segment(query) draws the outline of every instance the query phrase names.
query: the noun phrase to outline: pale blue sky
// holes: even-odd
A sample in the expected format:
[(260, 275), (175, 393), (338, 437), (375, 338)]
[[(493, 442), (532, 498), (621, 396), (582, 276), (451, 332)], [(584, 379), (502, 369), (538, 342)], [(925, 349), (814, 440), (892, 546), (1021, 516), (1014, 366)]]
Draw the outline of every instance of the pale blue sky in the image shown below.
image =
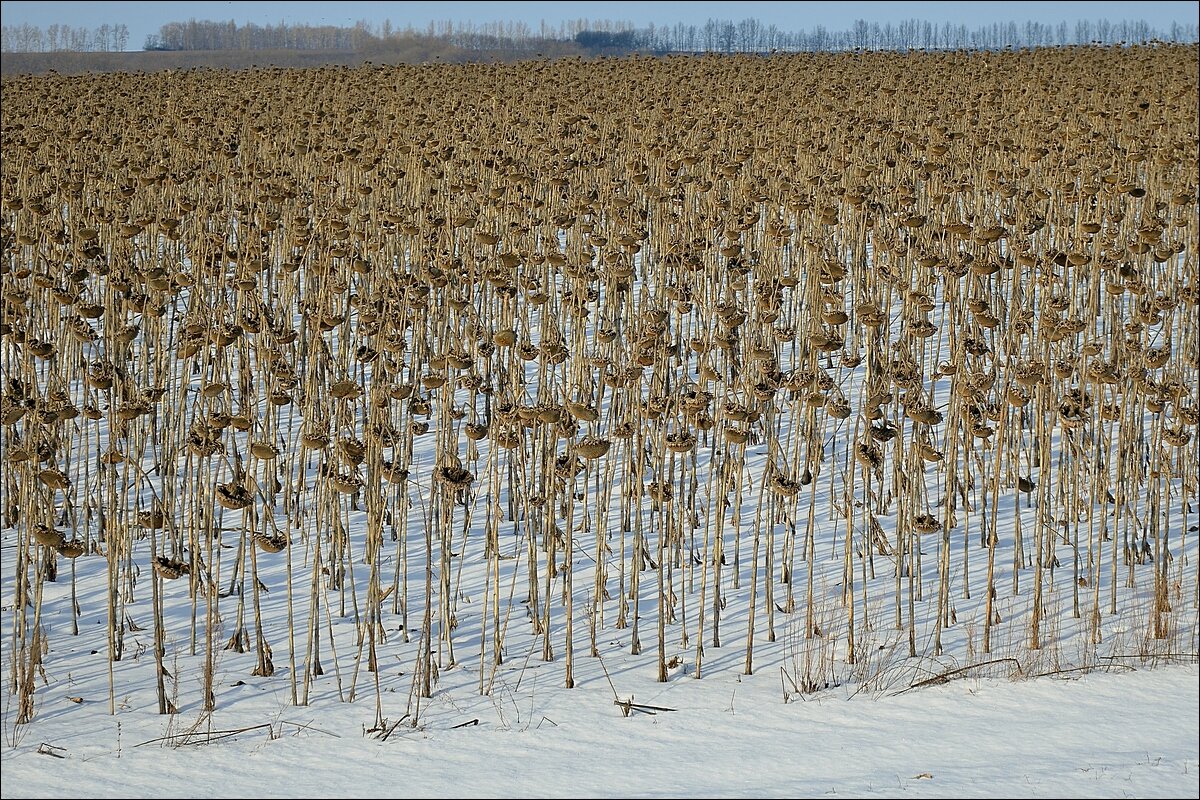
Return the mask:
[(740, 20), (749, 16), (785, 30), (811, 29), (818, 24), (834, 30), (847, 28), (857, 19), (883, 23), (912, 19), (966, 24), (968, 28), (998, 22), (1033, 20), (1046, 23), (1084, 19), (1141, 20), (1165, 32), (1173, 22), (1195, 25), (1200, 14), (1200, 2), (687, 2), (30, 2), (0, 1), (3, 25), (31, 24), (43, 28), (56, 23), (93, 28), (105, 23), (126, 25), (130, 30), (129, 48), (140, 49), (148, 34), (156, 33), (162, 24), (191, 18), (263, 24), (284, 22), (351, 26), (362, 18), (376, 23), (390, 18), (395, 27), (422, 27), (432, 20), (475, 21), (518, 20), (536, 27), (543, 20), (553, 25), (572, 18), (626, 20), (640, 27), (648, 24), (703, 23), (707, 18)]

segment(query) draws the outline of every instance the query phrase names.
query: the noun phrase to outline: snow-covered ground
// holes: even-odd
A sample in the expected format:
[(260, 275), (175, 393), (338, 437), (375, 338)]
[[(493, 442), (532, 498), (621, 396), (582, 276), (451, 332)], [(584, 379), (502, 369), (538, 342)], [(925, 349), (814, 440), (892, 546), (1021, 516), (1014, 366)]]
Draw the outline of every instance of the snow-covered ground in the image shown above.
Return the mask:
[[(1070, 580), (1049, 586), (1046, 606), (1057, 609), (1051, 642), (1037, 653), (1025, 647), (1025, 621), (998, 627), (991, 654), (980, 653), (970, 600), (955, 599), (960, 623), (945, 631), (943, 655), (906, 658), (907, 631), (895, 629), (891, 602), (882, 590), (859, 623), (859, 657), (849, 665), (844, 648), (844, 610), (832, 599), (818, 606), (823, 636), (805, 639), (802, 612), (776, 615), (777, 640), (768, 642), (760, 613), (751, 675), (745, 674), (747, 582), (729, 590), (720, 649), (706, 636), (702, 679), (695, 679), (695, 636), (685, 649), (677, 626), (667, 626), (668, 681), (658, 682), (652, 595), (647, 595), (640, 656), (630, 653), (631, 629), (609, 624), (598, 632), (598, 656), (590, 655), (586, 621), (576, 625), (575, 689), (564, 689), (561, 623), (553, 628), (554, 660), (544, 661), (542, 643), (524, 616), (510, 620), (503, 665), (478, 668), (482, 558), (465, 568), (459, 595), (457, 664), (438, 669), (432, 698), (420, 700), (412, 690), (420, 634), (407, 640), (390, 617), (377, 673), (357, 669), (353, 614), (341, 616), (333, 593), (324, 627), (335, 635), (336, 655), (324, 655), (324, 674), (313, 678), (308, 705), (292, 705), (282, 567), (259, 554), (263, 610), (277, 670), (272, 678), (254, 677), (255, 651), (216, 648), (214, 713), (201, 709), (203, 642), (190, 654), (187, 581), (162, 581), (167, 625), (166, 684), (177, 715), (158, 715), (148, 599), (127, 606), (126, 655), (114, 667), (111, 714), (104, 606), (105, 559), (78, 559), (79, 635), (70, 635), (68, 566), (44, 590), (49, 645), (33, 723), (13, 726), (13, 695), (5, 693), (2, 796), (254, 796), (896, 796), (1195, 797), (1200, 789), (1200, 672), (1193, 658), (1168, 651), (1194, 649), (1194, 609), (1183, 595), (1172, 618), (1190, 625), (1156, 648), (1134, 590), (1119, 615), (1103, 617), (1104, 643), (1089, 644), (1087, 626), (1070, 615)], [(931, 584), (918, 608), (919, 652), (928, 654), (936, 592)], [(1191, 579), (1184, 552), (1174, 563), (1182, 586)], [(1002, 619), (1025, 601), (1021, 596), (998, 603)], [(222, 606), (230, 630), (235, 597)], [(304, 574), (302, 548), (296, 547), (296, 574)], [(893, 580), (882, 568), (872, 590)], [(12, 531), (5, 532), (5, 554), (12, 553)]]
[[(189, 579), (162, 580), (164, 692), (178, 713), (158, 715), (148, 530), (133, 535), (131, 560), (114, 573), (101, 553), (60, 561), (57, 579), (42, 585), (40, 622), (46, 633), (31, 724), (15, 725), (16, 701), (5, 675), (2, 796), (789, 796), (848, 795), (1196, 797), (1200, 788), (1200, 702), (1198, 698), (1195, 511), (1174, 526), (1165, 570), (1169, 611), (1155, 619), (1155, 560), (1113, 557), (1124, 528), (1099, 504), (1048, 540), (1056, 568), (1044, 573), (1040, 648), (1031, 649), (1032, 544), (1018, 567), (1014, 531), (1037, 529), (1038, 501), (1004, 485), (996, 509), (995, 604), (989, 651), (982, 644), (988, 560), (978, 529), (993, 513), (989, 491), (972, 492), (950, 537), (919, 536), (919, 578), (896, 580), (897, 502), (874, 506), (884, 539), (863, 550), (863, 527), (855, 533), (852, 633), (844, 581), (845, 525), (836, 499), (842, 488), (823, 473), (790, 504), (765, 505), (762, 486), (772, 443), (751, 440), (744, 449), (741, 515), (725, 509), (725, 528), (682, 531), (681, 514), (636, 497), (649, 554), (634, 592), (634, 533), (619, 520), (624, 465), (605, 475), (593, 461), (577, 479), (573, 523), (573, 688), (565, 688), (565, 570), (546, 583), (546, 553), (539, 551), (540, 615), (550, 596), (550, 660), (530, 610), (527, 558), (538, 520), (508, 518), (504, 458), (484, 440), (466, 464), (478, 478), (447, 526), (435, 519), (432, 436), (418, 438), (406, 502), (389, 489), (389, 508), (409, 510), (408, 528), (392, 517), (374, 570), (363, 556), (369, 514), (362, 503), (329, 493), (349, 535), (345, 559), (316, 562), (349, 569), (339, 585), (313, 566), (322, 523), (294, 530), (289, 548), (238, 566), (250, 520), (221, 510), (220, 535), (203, 554), (219, 592), (190, 591)], [(702, 440), (695, 453), (697, 520), (708, 520), (720, 501), (703, 489), (731, 450)], [(15, 528), (1, 530), (5, 611), (2, 663), (12, 666)], [(108, 663), (108, 593), (111, 574), (119, 575), (125, 645), (120, 662)], [(432, 697), (420, 698), (421, 626), (428, 577), (434, 630)], [(365, 603), (374, 582), (386, 592), (372, 672)], [(203, 708), (208, 601), (212, 600), (215, 712)], [(272, 651), (274, 675), (257, 676), (255, 603)], [(669, 608), (660, 643), (668, 680), (658, 678), (660, 567)], [(492, 560), (484, 546), (490, 513), (499, 513), (499, 558)], [(942, 547), (949, 547), (945, 618), (938, 624)], [(305, 673), (305, 647), (319, 637), (321, 674)], [(427, 575), (424, 538), (430, 529), (451, 532), (446, 554), (436, 534)], [(713, 586), (721, 587), (720, 647), (713, 644)], [(597, 553), (605, 564), (603, 603), (594, 604)], [(1071, 572), (1075, 549), (1097, 584)], [(804, 557), (806, 525), (813, 531), (812, 578)], [(143, 481), (140, 508), (157, 498), (153, 482)], [(665, 530), (688, 546), (656, 549)], [(723, 540), (723, 572), (715, 576), (714, 542)], [(499, 615), (502, 663), (492, 664)], [(809, 585), (816, 635), (807, 638)], [(443, 617), (450, 619), (453, 650), (441, 635)], [(790, 557), (795, 578), (785, 583), (779, 570)], [(318, 492), (318, 474), (309, 467), (307, 491)], [(927, 480), (938, 492), (937, 465), (928, 465)], [(751, 607), (755, 637), (747, 670)], [(635, 605), (640, 652), (633, 652)], [(624, 441), (609, 456), (622, 463)], [(600, 499), (611, 490), (607, 519)]]
[(849, 686), (784, 703), (778, 670), (743, 677), (729, 672), (696, 681), (680, 675), (664, 685), (622, 666), (627, 660), (616, 654), (606, 657), (619, 697), (670, 711), (621, 713), (602, 674), (563, 691), (534, 657), (521, 679), (487, 699), (466, 690), (438, 692), (426, 723), (415, 729), (400, 724), (386, 740), (363, 731), (371, 718), (361, 706), (327, 702), (308, 708), (291, 707), (283, 693), (253, 678), (229, 694), (231, 700), (188, 738), (197, 714), (163, 719), (135, 697), (153, 698), (150, 689), (132, 693), (129, 707), (110, 717), (96, 680), (51, 688), (39, 720), (22, 731), (19, 746), (3, 750), (3, 797), (257, 797), (686, 796), (1195, 797), (1200, 790), (1199, 677), (1195, 665), (1017, 681), (969, 678), (898, 694), (856, 694)]

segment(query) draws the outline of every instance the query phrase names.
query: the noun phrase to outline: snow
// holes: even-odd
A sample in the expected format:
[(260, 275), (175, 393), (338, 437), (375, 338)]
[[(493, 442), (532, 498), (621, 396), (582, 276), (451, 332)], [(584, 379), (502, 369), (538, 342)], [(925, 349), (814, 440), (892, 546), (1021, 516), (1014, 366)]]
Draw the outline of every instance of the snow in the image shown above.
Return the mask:
[[(1196, 797), (1200, 772), (1198, 673), (1195, 665), (1031, 680), (965, 679), (897, 694), (857, 695), (846, 687), (784, 704), (777, 673), (714, 676), (697, 682), (682, 676), (662, 685), (628, 670), (613, 678), (621, 694), (633, 694), (636, 702), (676, 710), (622, 715), (601, 675), (570, 691), (555, 687), (533, 659), (521, 683), (486, 699), (467, 692), (438, 692), (428, 722), (416, 729), (400, 725), (386, 741), (362, 733), (366, 715), (355, 704), (297, 708), (261, 680), (248, 681), (211, 719), (212, 731), (269, 725), (205, 744), (142, 743), (166, 734), (169, 723), (149, 708), (128, 708), (110, 718), (100, 697), (73, 704), (56, 690), (16, 749), (4, 748), (3, 797), (177, 797), (472, 796), (783, 797), (836, 796), (1020, 797)], [(37, 753), (43, 742), (64, 760)]]
[[(657, 682), (652, 569), (643, 573), (641, 655), (631, 654), (631, 628), (615, 628), (613, 611), (598, 636), (599, 657), (590, 656), (586, 617), (576, 621), (575, 689), (564, 689), (561, 622), (553, 630), (554, 659), (547, 662), (515, 596), (502, 665), (480, 672), (478, 635), (485, 561), (468, 544), (463, 553), (456, 664), (439, 668), (432, 698), (417, 701), (411, 690), (420, 632), (407, 641), (390, 615), (378, 673), (356, 672), (355, 624), (330, 592), (326, 630), (335, 631), (336, 659), (327, 649), (307, 707), (291, 704), (282, 559), (259, 555), (263, 610), (277, 670), (272, 678), (252, 677), (256, 653), (216, 648), (216, 711), (205, 715), (200, 699), (203, 640), (193, 656), (188, 645), (190, 603), (185, 580), (162, 581), (168, 636), (164, 664), (177, 714), (160, 716), (157, 707), (147, 587), (135, 593), (125, 658), (114, 665), (115, 713), (110, 714), (106, 663), (105, 560), (87, 556), (76, 561), (81, 616), (79, 636), (70, 635), (68, 561), (45, 590), (43, 619), (50, 635), (35, 721), (14, 727), (12, 694), (5, 694), (2, 797), (389, 797), (682, 797), (928, 796), (933, 797), (1196, 797), (1200, 789), (1200, 668), (1186, 652), (1195, 650), (1195, 609), (1186, 593), (1175, 598), (1177, 632), (1167, 643), (1147, 635), (1149, 579), (1123, 591), (1118, 615), (1102, 614), (1103, 644), (1091, 645), (1085, 620), (1072, 619), (1070, 579), (1047, 586), (1047, 606), (1055, 610), (1042, 651), (1025, 646), (1024, 595), (1000, 591), (994, 652), (982, 654), (972, 620), (979, 598), (954, 597), (960, 623), (944, 631), (944, 654), (934, 657), (929, 636), (936, 611), (936, 560), (926, 551), (927, 588), (917, 608), (918, 658), (907, 657), (907, 631), (895, 629), (888, 569), (870, 583), (870, 613), (860, 616), (858, 663), (846, 662), (844, 619), (834, 578), (817, 610), (824, 635), (806, 640), (802, 612), (776, 615), (777, 641), (768, 641), (760, 607), (752, 674), (744, 674), (749, 580), (729, 589), (720, 649), (706, 635), (702, 679), (695, 679), (695, 642), (684, 648), (677, 625), (667, 626), (665, 651), (673, 666), (666, 682)], [(1194, 535), (1174, 560), (1172, 571), (1182, 587), (1194, 581)], [(234, 596), (222, 599), (225, 638), (232, 624)], [(303, 548), (293, 544), (294, 573), (306, 576)], [(6, 560), (14, 547), (12, 530), (3, 532)], [(802, 676), (825, 682), (797, 692)], [(580, 567), (575, 587), (592, 585)], [(975, 571), (986, 564), (973, 549)], [(833, 552), (817, 564), (836, 564)]]
[[(860, 548), (854, 560), (855, 659), (849, 659), (847, 610), (842, 587), (846, 528), (837, 501), (849, 430), (838, 428), (826, 470), (777, 519), (759, 518), (769, 444), (752, 442), (745, 448), (741, 518), (725, 515), (721, 647), (712, 644), (711, 573), (703, 635), (697, 635), (700, 584), (716, 530), (695, 529), (667, 577), (683, 602), (661, 640), (670, 675), (658, 682), (657, 571), (645, 569), (638, 590), (641, 653), (634, 654), (632, 628), (617, 626), (619, 586), (631, 593), (634, 532), (623, 532), (619, 512), (624, 465), (605, 476), (593, 461), (575, 485), (585, 500), (561, 526), (574, 534), (574, 688), (565, 688), (562, 575), (552, 580), (551, 660), (545, 660), (524, 599), (528, 537), (537, 531), (527, 520), (500, 520), (499, 579), (483, 547), (489, 509), (507, 507), (506, 484), (492, 505), (490, 470), (504, 471), (506, 455), (479, 443), (475, 489), (453, 511), (451, 597), (455, 661), (440, 640), (441, 575), (433, 575), (436, 674), (430, 699), (414, 691), (424, 599), (425, 530), (433, 525), (433, 432), (418, 440), (407, 505), (389, 488), (391, 508), (409, 508), (408, 528), (385, 532), (377, 580), (386, 588), (405, 562), (409, 633), (388, 598), (376, 672), (369, 672), (358, 621), (373, 574), (363, 559), (367, 512), (343, 495), (335, 499), (351, 541), (344, 595), (321, 578), (318, 609), (324, 674), (312, 678), (307, 704), (292, 704), (293, 684), (303, 697), (304, 641), (310, 618), (315, 525), (296, 530), (285, 553), (255, 556), (265, 634), (273, 649), (274, 676), (257, 678), (251, 577), (237, 578), (235, 560), (245, 532), (242, 512), (222, 511), (220, 541), (206, 557), (222, 593), (214, 638), (216, 710), (206, 714), (202, 701), (205, 599), (184, 580), (162, 580), (167, 694), (178, 713), (158, 715), (149, 576), (150, 536), (139, 534), (131, 556), (141, 575), (126, 604), (126, 651), (108, 674), (107, 560), (98, 554), (60, 562), (57, 581), (44, 583), (41, 619), (48, 637), (32, 723), (14, 726), (15, 699), (6, 679), (3, 700), (2, 797), (588, 796), (670, 797), (695, 796), (1197, 797), (1200, 792), (1196, 511), (1175, 517), (1166, 572), (1170, 606), (1163, 636), (1154, 636), (1154, 562), (1112, 559), (1123, 528), (1110, 506), (1092, 505), (1076, 527), (1081, 558), (1099, 564), (1100, 585), (1083, 587), (1072, 573), (1070, 526), (1048, 538), (1062, 564), (1045, 575), (1042, 647), (1029, 648), (1032, 577), (1028, 537), (1019, 592), (1013, 593), (1014, 531), (1036, 529), (1038, 502), (1004, 485), (997, 505), (996, 600), (991, 652), (981, 647), (988, 549), (980, 545), (979, 522), (994, 513), (989, 490), (974, 491), (950, 537), (921, 536), (919, 575), (897, 581), (894, 556), (872, 549), (871, 575)], [(2, 530), (3, 664), (12, 664), (15, 529)], [(695, 463), (699, 520), (721, 501), (704, 487), (729, 452), (701, 441)], [(589, 628), (600, 531), (609, 547), (605, 600), (593, 656)], [(821, 635), (806, 638), (804, 531), (811, 504), (814, 536), (813, 615)], [(653, 558), (662, 531), (682, 522), (644, 497), (635, 499)], [(784, 611), (787, 586), (777, 580), (793, 522), (796, 539), (795, 611)], [(937, 649), (941, 546), (949, 546), (948, 623)], [(222, 647), (236, 628), (240, 584), (249, 639), (243, 652)], [(492, 667), (492, 609), (498, 607), (505, 628), (502, 664)], [(944, 499), (935, 465), (926, 465), (931, 509)], [(878, 515), (888, 542), (897, 540), (895, 503)], [(129, 507), (148, 508), (156, 490), (148, 479)], [(763, 595), (769, 552), (777, 582), (770, 604)], [(745, 654), (751, 604), (756, 610), (750, 675)], [(607, 521), (598, 512), (607, 480), (614, 486)], [(296, 650), (289, 649), (289, 558)], [(81, 611), (77, 636), (72, 628), (72, 580)], [(704, 641), (702, 678), (696, 679), (696, 640)], [(616, 441), (610, 459), (626, 459), (626, 442)], [(539, 552), (540, 587), (545, 600), (545, 556)], [(1169, 497), (1187, 494), (1174, 480)]]
[[(821, 635), (806, 639), (804, 557), (796, 558), (795, 611), (768, 616), (763, 596), (766, 554), (759, 554), (752, 674), (745, 673), (758, 481), (769, 455), (766, 444), (747, 446), (741, 529), (726, 518), (721, 647), (712, 646), (711, 587), (707, 596), (702, 677), (696, 678), (697, 609), (703, 557), (673, 564), (670, 579), (685, 603), (662, 640), (669, 679), (657, 681), (657, 579), (653, 567), (640, 574), (641, 654), (632, 653), (632, 628), (616, 626), (620, 567), (630, 592), (633, 535), (622, 535), (614, 492), (607, 529), (609, 556), (604, 619), (591, 655), (588, 612), (593, 593), (600, 479), (593, 471), (579, 478), (590, 517), (576, 507), (574, 688), (564, 688), (562, 577), (552, 583), (551, 660), (547, 661), (523, 600), (527, 539), (507, 517), (501, 524), (498, 583), (483, 550), (490, 452), (482, 442), (479, 461), (464, 461), (480, 474), (465, 537), (461, 505), (454, 509), (454, 664), (443, 651), (430, 699), (414, 692), (424, 595), (424, 532), (431, 503), (429, 444), (418, 448), (412, 473), (407, 582), (410, 636), (388, 600), (377, 673), (368, 671), (355, 620), (372, 575), (362, 559), (366, 512), (341, 499), (353, 555), (345, 598), (321, 579), (322, 674), (312, 679), (308, 704), (294, 705), (288, 637), (287, 558), (292, 559), (297, 691), (303, 694), (303, 652), (312, 576), (311, 523), (283, 554), (256, 553), (264, 632), (273, 649), (275, 675), (256, 678), (251, 579), (246, 579), (246, 651), (221, 648), (234, 631), (238, 595), (223, 593), (214, 645), (216, 710), (205, 714), (202, 701), (205, 598), (192, 599), (187, 580), (163, 580), (166, 680), (175, 715), (158, 715), (149, 581), (149, 536), (134, 541), (141, 576), (126, 607), (126, 651), (109, 676), (107, 661), (107, 561), (97, 554), (60, 562), (57, 581), (44, 583), (41, 620), (48, 637), (33, 722), (14, 726), (15, 698), (4, 681), (2, 797), (113, 797), (528, 796), (729, 797), (764, 796), (1197, 797), (1200, 791), (1200, 716), (1194, 510), (1172, 542), (1166, 636), (1152, 635), (1154, 562), (1119, 564), (1109, 576), (1113, 543), (1098, 541), (1101, 589), (1085, 588), (1076, 618), (1070, 547), (1062, 546), (1060, 568), (1046, 575), (1042, 648), (1029, 649), (1031, 565), (1020, 568), (1021, 590), (1012, 593), (1013, 530), (1035, 525), (1037, 506), (1007, 487), (997, 508), (996, 611), (991, 653), (981, 646), (988, 549), (979, 546), (978, 519), (992, 507), (977, 502), (953, 532), (949, 606), (954, 618), (936, 649), (940, 536), (921, 537), (920, 580), (896, 582), (894, 557), (875, 552), (872, 578), (855, 558), (856, 659), (849, 660), (847, 617), (841, 587), (845, 529), (823, 473), (788, 512), (802, 538), (808, 502), (815, 508), (814, 615)], [(234, 574), (241, 515), (224, 511), (218, 561), (209, 560), (224, 593)], [(2, 663), (11, 664), (14, 528), (0, 531), (5, 622)], [(491, 612), (499, 584), (504, 662), (492, 669)], [(757, 528), (780, 568), (788, 520)], [(665, 515), (642, 498), (643, 520), (652, 556)], [(401, 550), (386, 534), (379, 579), (390, 585)], [(701, 443), (696, 464), (702, 485), (718, 455)], [(80, 613), (78, 636), (71, 631), (72, 565)], [(879, 516), (890, 541), (896, 524), (894, 509)], [(786, 585), (776, 583), (774, 603), (783, 604)], [(199, 640), (192, 645), (193, 607)], [(910, 624), (916, 656), (908, 655)]]

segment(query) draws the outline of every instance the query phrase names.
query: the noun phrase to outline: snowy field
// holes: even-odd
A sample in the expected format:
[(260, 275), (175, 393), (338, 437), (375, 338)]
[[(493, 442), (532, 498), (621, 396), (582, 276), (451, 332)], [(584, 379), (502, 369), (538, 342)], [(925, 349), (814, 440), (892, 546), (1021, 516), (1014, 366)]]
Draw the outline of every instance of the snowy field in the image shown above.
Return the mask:
[(849, 686), (784, 703), (777, 669), (747, 677), (729, 673), (696, 681), (681, 676), (661, 685), (625, 665), (630, 661), (616, 646), (605, 659), (619, 697), (671, 710), (622, 713), (603, 674), (588, 676), (575, 691), (563, 691), (534, 657), (522, 679), (486, 699), (467, 689), (438, 691), (424, 724), (415, 729), (401, 725), (385, 740), (363, 733), (371, 718), (362, 708), (332, 700), (307, 708), (290, 707), (284, 694), (253, 678), (229, 693), (229, 703), (198, 728), (194, 711), (169, 721), (153, 713), (151, 688), (131, 692), (117, 716), (109, 716), (97, 681), (61, 682), (49, 689), (42, 717), (22, 733), (18, 746), (3, 748), (3, 797), (766, 797), (1197, 797), (1200, 768), (1198, 673), (1194, 665), (1027, 680), (966, 678), (897, 695), (856, 693)]
[[(376, 673), (363, 669), (352, 609), (341, 615), (336, 593), (327, 596), (322, 627), (336, 645), (324, 658), (324, 674), (310, 678), (308, 705), (293, 705), (286, 629), (285, 568), (258, 553), (261, 605), (276, 665), (273, 677), (255, 677), (256, 649), (214, 648), (215, 711), (202, 711), (203, 642), (190, 654), (191, 606), (185, 580), (162, 580), (166, 613), (165, 685), (177, 714), (161, 716), (157, 712), (152, 633), (143, 600), (126, 606), (125, 657), (113, 665), (113, 696), (106, 667), (105, 559), (93, 556), (76, 559), (78, 600), (83, 608), (77, 636), (71, 635), (69, 566), (43, 590), (49, 645), (33, 723), (12, 726), (12, 695), (6, 695), (3, 797), (562, 796), (692, 796), (1195, 797), (1200, 787), (1200, 673), (1195, 663), (1195, 611), (1183, 596), (1171, 618), (1189, 625), (1161, 642), (1150, 635), (1147, 593), (1130, 592), (1116, 616), (1102, 615), (1103, 642), (1091, 644), (1088, 625), (1070, 615), (1071, 581), (1058, 579), (1046, 588), (1055, 633), (1038, 652), (1028, 649), (1022, 596), (997, 602), (1001, 619), (990, 655), (979, 651), (976, 600), (955, 597), (958, 624), (945, 631), (943, 655), (907, 658), (907, 624), (897, 629), (888, 588), (894, 579), (879, 566), (853, 665), (846, 659), (844, 617), (834, 585), (817, 609), (822, 636), (806, 638), (802, 612), (775, 615), (776, 640), (770, 641), (760, 612), (751, 674), (745, 675), (748, 583), (728, 584), (721, 648), (706, 633), (702, 680), (695, 677), (695, 632), (685, 647), (679, 626), (666, 626), (667, 681), (657, 681), (657, 633), (643, 621), (641, 655), (631, 654), (632, 628), (602, 627), (592, 656), (586, 621), (576, 626), (574, 689), (564, 689), (561, 621), (552, 630), (553, 660), (545, 661), (542, 637), (533, 635), (519, 595), (512, 599), (502, 665), (479, 655), (487, 559), (472, 556), (468, 538), (455, 609), (458, 663), (437, 668), (430, 699), (414, 689), (420, 661), (419, 630), (408, 636), (389, 620)], [(932, 653), (937, 565), (928, 567), (925, 598), (914, 603), (919, 652)], [(1176, 586), (1195, 582), (1194, 549), (1174, 558)], [(501, 564), (519, 561), (521, 542), (512, 542)], [(305, 553), (297, 546), (293, 573), (306, 575)], [(839, 562), (831, 552), (818, 561), (831, 576)], [(5, 555), (13, 552), (12, 531), (5, 531)], [(652, 612), (655, 588), (642, 599)]]

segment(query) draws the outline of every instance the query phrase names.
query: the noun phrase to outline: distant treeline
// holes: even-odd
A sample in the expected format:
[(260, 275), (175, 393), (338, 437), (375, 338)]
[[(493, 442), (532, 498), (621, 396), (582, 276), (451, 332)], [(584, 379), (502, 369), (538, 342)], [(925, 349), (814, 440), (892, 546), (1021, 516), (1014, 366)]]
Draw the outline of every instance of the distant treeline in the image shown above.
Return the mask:
[(974, 27), (913, 19), (894, 24), (858, 20), (847, 30), (831, 30), (821, 26), (789, 32), (749, 17), (739, 21), (708, 19), (705, 23), (636, 27), (631, 22), (577, 19), (554, 26), (543, 24), (535, 27), (522, 22), (439, 22), (422, 29), (394, 27), (390, 21), (374, 24), (362, 20), (353, 27), (294, 25), (263, 25), (191, 20), (162, 26), (158, 34), (147, 37), (146, 50), (286, 49), (330, 49), (360, 51), (394, 40), (422, 38), (441, 42), (459, 51), (540, 50), (551, 44), (572, 43), (584, 52), (742, 52), (937, 49), (992, 49), (1090, 44), (1142, 43), (1154, 40), (1184, 42), (1197, 41), (1197, 24), (1174, 24), (1166, 32), (1152, 27), (1143, 20), (1061, 22), (1053, 24), (1032, 21), (996, 23)]
[(49, 26), (45, 29), (27, 24), (12, 26), (0, 26), (0, 50), (7, 52), (120, 52), (126, 49), (130, 35), (126, 24), (105, 24), (94, 28), (78, 27), (56, 24)]
[[(844, 31), (819, 26), (790, 32), (749, 17), (740, 21), (708, 19), (705, 23), (638, 27), (629, 22), (578, 19), (555, 25), (532, 26), (522, 22), (439, 22), (420, 29), (362, 21), (351, 27), (279, 23), (274, 25), (196, 20), (167, 23), (144, 41), (144, 51), (287, 50), (315, 50), (366, 53), (386, 51), (420, 42), (422, 51), (441, 50), (445, 56), (457, 59), (492, 51), (554, 54), (736, 52), (943, 49), (989, 49), (1046, 47), (1096, 43), (1196, 42), (1199, 34), (1195, 23), (1174, 23), (1165, 31), (1153, 27), (1143, 20), (1061, 22), (1053, 24), (1032, 21), (987, 24), (971, 28), (964, 24), (938, 23), (916, 19), (884, 24), (859, 19)], [(94, 30), (54, 24), (46, 29), (22, 25), (2, 27), (2, 49), (6, 52), (101, 52), (125, 50), (129, 34), (125, 25), (103, 25)]]

